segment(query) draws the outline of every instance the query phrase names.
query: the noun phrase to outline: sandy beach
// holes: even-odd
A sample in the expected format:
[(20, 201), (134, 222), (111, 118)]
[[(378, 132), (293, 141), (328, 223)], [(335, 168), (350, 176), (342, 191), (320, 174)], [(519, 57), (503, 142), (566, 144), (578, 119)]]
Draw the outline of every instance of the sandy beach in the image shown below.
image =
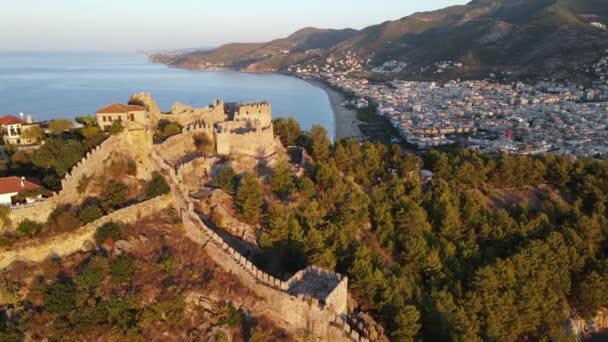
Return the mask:
[(337, 140), (352, 137), (358, 138), (362, 136), (357, 118), (357, 114), (355, 110), (348, 109), (341, 105), (345, 99), (343, 95), (321, 82), (316, 80), (305, 79), (313, 85), (323, 89), (327, 93), (334, 115), (334, 138)]

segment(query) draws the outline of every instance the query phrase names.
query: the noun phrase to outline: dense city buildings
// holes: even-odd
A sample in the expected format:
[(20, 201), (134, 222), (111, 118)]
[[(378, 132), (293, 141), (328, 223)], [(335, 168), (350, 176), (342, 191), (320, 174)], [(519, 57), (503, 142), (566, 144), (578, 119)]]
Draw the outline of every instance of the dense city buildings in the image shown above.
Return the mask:
[[(608, 154), (606, 125), (608, 121), (608, 57), (602, 57), (586, 72), (594, 74), (595, 80), (591, 86), (585, 86), (571, 82), (547, 80), (531, 84), (519, 82), (501, 83), (494, 80), (495, 75), (489, 75), (488, 80), (436, 82), (417, 82), (396, 80), (376, 83), (370, 82), (366, 79), (350, 77), (353, 72), (359, 71), (362, 63), (352, 55), (347, 55), (344, 60), (328, 60), (326, 65), (318, 72), (313, 68), (300, 69), (299, 75), (305, 77), (320, 77), (333, 86), (353, 95), (358, 99), (368, 101), (376, 107), (378, 114), (388, 119), (400, 131), (407, 142), (420, 148), (451, 144), (455, 144), (488, 152), (503, 151), (518, 154), (540, 154), (549, 152), (560, 155), (595, 156)], [(437, 67), (442, 70), (448, 67), (457, 68), (461, 66), (448, 61)], [(356, 101), (357, 107), (364, 108), (363, 101)]]

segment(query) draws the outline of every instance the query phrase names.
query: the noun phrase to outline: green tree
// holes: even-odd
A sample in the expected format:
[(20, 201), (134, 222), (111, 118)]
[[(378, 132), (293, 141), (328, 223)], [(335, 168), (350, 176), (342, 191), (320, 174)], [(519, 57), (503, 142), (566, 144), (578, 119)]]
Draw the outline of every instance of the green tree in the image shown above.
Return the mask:
[(596, 316), (599, 311), (608, 306), (608, 276), (599, 273), (594, 270), (586, 275), (580, 282), (576, 294), (578, 312), (586, 319), (591, 319)]
[(265, 223), (263, 232), (260, 234), (259, 243), (260, 247), (265, 248), (273, 247), (271, 246), (278, 242), (286, 240), (289, 238), (291, 216), (287, 210), (279, 204), (271, 203), (268, 207), (265, 217)]
[(86, 127), (98, 126), (97, 125), (97, 118), (94, 116), (86, 115), (88, 116), (77, 116), (75, 119), (76, 122)]
[(272, 169), (272, 174), (270, 178), (270, 184), (273, 191), (278, 195), (282, 197), (286, 197), (294, 191), (295, 187), (291, 177), (291, 172), (290, 167), (288, 163), (284, 161), (279, 161)]
[(66, 316), (75, 308), (76, 302), (76, 292), (70, 283), (62, 281), (55, 281), (47, 286), (44, 291), (44, 305), (45, 309), (57, 315)]
[(48, 125), (48, 130), (53, 134), (60, 134), (65, 132), (68, 131), (73, 128), (73, 124), (70, 120), (64, 119), (55, 119), (51, 121), (50, 121)]
[(313, 196), (316, 192), (313, 181), (308, 177), (304, 177), (298, 180), (298, 189), (299, 191), (304, 197), (309, 198)]
[(26, 140), (34, 142), (38, 142), (44, 138), (44, 134), (42, 130), (39, 126), (35, 125), (31, 126), (26, 126), (23, 128), (21, 137)]
[(84, 157), (85, 150), (83, 144), (77, 140), (67, 139), (51, 138), (43, 145), (32, 154), (31, 161), (36, 167), (44, 169), (52, 169), (62, 178), (68, 170)]
[(330, 147), (331, 143), (327, 134), (327, 131), (322, 126), (318, 125), (313, 125), (307, 136), (309, 141), (308, 149), (311, 154), (316, 161), (323, 161), (329, 158), (331, 152)]
[(256, 176), (250, 173), (245, 173), (240, 182), (236, 198), (237, 209), (243, 220), (249, 223), (254, 223), (259, 220), (263, 203), (263, 197), (261, 185)]
[(421, 325), (419, 324), (420, 314), (416, 307), (411, 305), (408, 305), (402, 308), (394, 319), (394, 323), (396, 327), (391, 335), (395, 341), (414, 341), (417, 335), (421, 328)]
[(213, 184), (221, 189), (225, 192), (229, 194), (233, 193), (235, 185), (236, 175), (231, 167), (226, 166), (219, 169), (213, 179)]
[(301, 129), (299, 124), (297, 120), (292, 117), (286, 118), (278, 118), (273, 121), (274, 130), (275, 136), (279, 137), (283, 146), (292, 146), (296, 145), (298, 139), (301, 133)]

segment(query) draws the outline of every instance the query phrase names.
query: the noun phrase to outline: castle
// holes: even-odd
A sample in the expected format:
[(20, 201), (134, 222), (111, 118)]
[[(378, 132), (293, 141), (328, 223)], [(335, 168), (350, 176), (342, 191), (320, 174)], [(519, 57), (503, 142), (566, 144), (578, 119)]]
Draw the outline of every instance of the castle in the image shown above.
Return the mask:
[(130, 96), (129, 104), (143, 106), (147, 109), (150, 126), (154, 127), (162, 120), (179, 123), (183, 128), (182, 134), (204, 134), (213, 141), (215, 153), (219, 155), (239, 154), (257, 157), (264, 157), (273, 153), (278, 145), (273, 133), (271, 106), (268, 102), (244, 103), (226, 103), (221, 100), (217, 100), (205, 108), (193, 108), (189, 106), (177, 103), (173, 105), (169, 113), (161, 113), (149, 94), (141, 93)]

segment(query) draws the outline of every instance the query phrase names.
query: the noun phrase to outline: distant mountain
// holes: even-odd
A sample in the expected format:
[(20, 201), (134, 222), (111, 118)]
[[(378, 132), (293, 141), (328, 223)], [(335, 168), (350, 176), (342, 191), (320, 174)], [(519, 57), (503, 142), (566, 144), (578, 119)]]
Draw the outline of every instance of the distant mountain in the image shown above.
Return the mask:
[[(325, 51), (346, 40), (356, 35), (358, 31), (351, 29), (338, 30), (306, 28), (296, 32), (288, 37), (265, 43), (235, 43), (224, 45), (216, 49), (208, 51), (196, 51), (171, 58), (169, 64), (184, 67), (195, 67), (207, 64), (216, 65), (222, 65), (233, 68), (244, 68), (267, 59), (276, 59), (275, 66), (284, 60), (288, 63), (294, 63), (301, 62), (304, 58), (297, 59), (299, 55), (305, 58), (307, 51), (314, 50)], [(159, 59), (163, 56), (152, 56)], [(265, 71), (263, 66), (259, 71)]]
[(289, 66), (322, 65), (328, 56), (339, 57), (352, 52), (373, 67), (391, 59), (409, 63), (401, 76), (408, 77), (436, 62), (448, 60), (462, 62), (465, 67), (457, 72), (473, 77), (485, 75), (489, 72), (508, 71), (519, 76), (536, 76), (549, 74), (553, 77), (564, 78), (580, 75), (584, 67), (593, 63), (608, 46), (608, 31), (591, 25), (592, 22), (608, 23), (608, 0), (475, 0), (466, 5), (448, 7), (436, 11), (417, 13), (395, 21), (389, 21), (359, 30), (324, 30), (309, 28), (301, 30), (288, 37), (267, 43), (245, 44), (229, 44), (211, 51), (199, 51), (182, 55), (165, 62), (174, 66), (198, 68), (208, 64), (253, 71), (267, 71), (280, 70)]

